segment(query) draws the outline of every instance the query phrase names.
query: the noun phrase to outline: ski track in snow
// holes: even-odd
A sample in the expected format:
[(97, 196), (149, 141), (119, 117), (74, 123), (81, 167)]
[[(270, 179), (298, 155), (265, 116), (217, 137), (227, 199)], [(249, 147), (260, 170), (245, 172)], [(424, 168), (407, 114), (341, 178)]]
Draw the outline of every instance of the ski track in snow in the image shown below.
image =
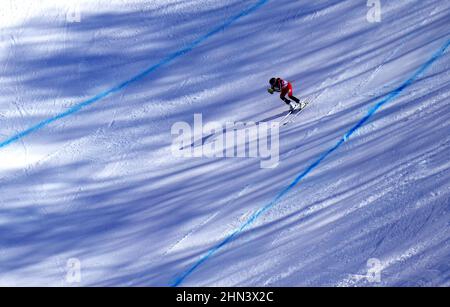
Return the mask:
[(45, 127), (54, 122), (74, 114), (91, 105), (127, 88), (131, 84), (140, 81), (161, 67), (168, 64), (179, 57), (184, 55), (192, 50), (209, 38), (224, 30), (238, 20), (243, 17), (258, 9), (269, 0), (259, 0), (257, 3), (238, 14), (227, 20), (221, 25), (200, 37), (187, 46), (165, 57), (161, 60), (140, 73), (110, 89), (100, 93), (83, 102), (77, 104), (71, 108), (59, 114), (40, 122), (1, 142), (0, 143), (0, 149), (13, 143)]
[(437, 60), (439, 60), (445, 53), (450, 44), (450, 39), (446, 44), (409, 79), (404, 82), (401, 86), (388, 94), (386, 98), (376, 104), (362, 120), (361, 120), (341, 138), (337, 144), (319, 156), (317, 160), (291, 182), (291, 184), (284, 189), (266, 206), (256, 212), (242, 225), (224, 240), (210, 250), (197, 262), (188, 270), (179, 277), (173, 284), (174, 286), (178, 286), (202, 264), (217, 252), (237, 237), (247, 228), (251, 227), (254, 222), (262, 215), (273, 207), (277, 205), (284, 195), (288, 193), (295, 186), (305, 177), (317, 167), (318, 167), (325, 158), (336, 150), (349, 139), (351, 135), (355, 132), (371, 118), (377, 111), (380, 107), (394, 99), (399, 95), (408, 87), (415, 82), (418, 77), (431, 65)]
[[(0, 152), (20, 166), (7, 167), (1, 172), (0, 234), (5, 234), (0, 242), (0, 285), (28, 284), (65, 285), (66, 259), (77, 256), (83, 263), (83, 285), (259, 285), (270, 286), (305, 285), (377, 286), (362, 279), (356, 281), (353, 274), (365, 275), (367, 258), (380, 258), (383, 271), (381, 285), (448, 285), (448, 221), (448, 162), (444, 153), (449, 150), (448, 125), (449, 61), (446, 53), (422, 75), (428, 57), (449, 37), (445, 26), (448, 4), (431, 0), (410, 4), (396, 2), (383, 5), (383, 22), (371, 25), (365, 21), (366, 5), (348, 1), (285, 2), (260, 1), (244, 4), (234, 0), (189, 2), (159, 1), (151, 3), (95, 0), (84, 4), (81, 24), (69, 24), (62, 19), (66, 14), (49, 10), (45, 20), (38, 15), (54, 2), (49, 0), (29, 7), (23, 14), (11, 4), (11, 13), (23, 18), (20, 24), (2, 29), (2, 41), (0, 108), (3, 124)], [(247, 159), (177, 159), (170, 156), (170, 125), (177, 120), (192, 121), (192, 114), (202, 112), (206, 121), (266, 121), (285, 109), (276, 98), (261, 94), (269, 77), (275, 74), (293, 81), (296, 95), (313, 100), (303, 114), (281, 131), (280, 166), (274, 170), (258, 170), (258, 162)], [(152, 68), (131, 79), (141, 67), (157, 62), (153, 78), (145, 78)], [(102, 86), (120, 84), (109, 91)], [(294, 44), (276, 38), (289, 37)], [(333, 146), (346, 130), (345, 138)], [(303, 187), (293, 189), (300, 179)], [(300, 169), (311, 164), (299, 177)], [(177, 25), (168, 21), (179, 18)]]

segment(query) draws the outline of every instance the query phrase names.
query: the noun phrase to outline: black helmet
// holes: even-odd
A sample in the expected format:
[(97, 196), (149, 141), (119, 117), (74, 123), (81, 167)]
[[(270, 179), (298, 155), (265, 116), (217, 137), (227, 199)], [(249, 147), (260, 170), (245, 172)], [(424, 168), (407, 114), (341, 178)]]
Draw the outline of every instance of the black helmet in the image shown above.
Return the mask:
[(275, 85), (276, 81), (276, 78), (271, 78), (269, 82), (272, 86)]

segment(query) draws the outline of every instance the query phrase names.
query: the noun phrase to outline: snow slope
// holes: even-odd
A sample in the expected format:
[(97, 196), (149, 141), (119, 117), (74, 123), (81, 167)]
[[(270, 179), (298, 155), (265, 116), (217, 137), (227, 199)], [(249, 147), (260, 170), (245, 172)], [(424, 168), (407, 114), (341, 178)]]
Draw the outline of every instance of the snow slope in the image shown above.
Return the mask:
[[(80, 1), (81, 23), (67, 23), (67, 15), (76, 1), (7, 1), (0, 3), (0, 143), (0, 285), (44, 285), (67, 286), (67, 262), (71, 257), (81, 260), (81, 285), (289, 286), (418, 285), (450, 286), (450, 103), (450, 62), (447, 50), (434, 60), (422, 74), (414, 76), (450, 39), (450, 2), (436, 0), (382, 1), (382, 22), (368, 23), (366, 1), (210, 0), (123, 1), (115, 0)], [(204, 121), (272, 121), (285, 114), (286, 106), (265, 91), (269, 77), (277, 75), (293, 81), (298, 96), (315, 98), (296, 122), (280, 131), (280, 164), (275, 169), (262, 169), (257, 158), (176, 158), (171, 153), (171, 126), (178, 121), (193, 122), (194, 113), (202, 113)], [(377, 103), (394, 94), (372, 117), (273, 206), (248, 224), (257, 211), (266, 206), (301, 173), (332, 147)], [(379, 260), (382, 271), (379, 284), (351, 276), (366, 274), (371, 257)], [(153, 67), (148, 74), (79, 110), (77, 106)], [(247, 224), (231, 241), (226, 238)], [(400, 91), (394, 92), (408, 80), (412, 80)], [(24, 136), (19, 133), (35, 127)]]

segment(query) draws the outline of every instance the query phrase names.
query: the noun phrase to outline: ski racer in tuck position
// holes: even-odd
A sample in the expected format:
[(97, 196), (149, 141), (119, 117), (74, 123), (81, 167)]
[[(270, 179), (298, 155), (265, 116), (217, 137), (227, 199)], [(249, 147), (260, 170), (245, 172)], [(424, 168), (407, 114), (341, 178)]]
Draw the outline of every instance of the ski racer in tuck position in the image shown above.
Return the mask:
[[(304, 103), (294, 96), (293, 95), (293, 87), (291, 83), (281, 78), (271, 78), (269, 82), (271, 86), (268, 90), (269, 93), (272, 94), (275, 92), (280, 92), (280, 99), (284, 101), (286, 104), (290, 106), (290, 110), (292, 111), (296, 110), (300, 110), (304, 107)], [(287, 95), (291, 100), (287, 99), (286, 96)]]

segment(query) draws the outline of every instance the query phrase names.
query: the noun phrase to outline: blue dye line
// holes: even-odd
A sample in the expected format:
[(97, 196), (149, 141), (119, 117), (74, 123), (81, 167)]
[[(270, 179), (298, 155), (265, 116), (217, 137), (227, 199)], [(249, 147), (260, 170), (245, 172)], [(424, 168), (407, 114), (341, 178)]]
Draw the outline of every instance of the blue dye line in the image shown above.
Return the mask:
[(162, 66), (167, 64), (191, 51), (206, 40), (224, 30), (241, 18), (248, 15), (258, 9), (270, 0), (261, 0), (249, 7), (238, 14), (228, 19), (221, 25), (195, 40), (185, 47), (171, 54), (164, 58), (159, 62), (150, 67), (128, 80), (87, 100), (80, 103), (57, 115), (44, 120), (33, 126), (5, 140), (0, 142), (0, 149), (20, 140), (28, 135), (41, 129), (58, 120), (62, 119), (80, 111), (84, 108), (93, 104), (111, 95), (121, 91), (131, 84), (141, 80)]
[(202, 264), (219, 250), (229, 243), (250, 226), (261, 216), (266, 212), (272, 208), (295, 186), (312, 171), (319, 166), (322, 161), (333, 152), (339, 148), (342, 144), (348, 140), (350, 136), (369, 120), (383, 105), (393, 100), (403, 92), (408, 87), (414, 83), (422, 73), (426, 71), (435, 61), (442, 57), (450, 45), (450, 39), (426, 62), (407, 80), (397, 88), (391, 92), (368, 111), (368, 113), (355, 125), (332, 147), (320, 155), (318, 159), (314, 162), (301, 173), (286, 187), (280, 192), (276, 196), (270, 203), (257, 211), (242, 225), (217, 245), (212, 248), (204, 255), (191, 267), (181, 275), (175, 279), (171, 286), (174, 287), (178, 286)]

